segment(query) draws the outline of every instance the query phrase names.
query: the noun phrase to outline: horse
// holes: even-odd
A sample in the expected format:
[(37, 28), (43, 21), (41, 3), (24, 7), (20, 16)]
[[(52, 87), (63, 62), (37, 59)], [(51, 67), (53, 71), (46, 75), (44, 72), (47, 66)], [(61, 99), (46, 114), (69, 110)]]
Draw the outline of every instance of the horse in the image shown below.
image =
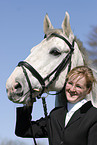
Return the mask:
[[(62, 28), (60, 29), (55, 29), (52, 24), (47, 13), (45, 16), (43, 26), (44, 24), (44, 32), (45, 36), (43, 40), (37, 45), (32, 48), (31, 52), (27, 58), (23, 61), (19, 62), (17, 66), (12, 73), (8, 79), (6, 83), (6, 88), (9, 100), (10, 100), (15, 103), (24, 104), (29, 104), (29, 102), (32, 102), (36, 101), (36, 98), (40, 98), (42, 94), (51, 91), (59, 92), (56, 96), (56, 106), (59, 106), (64, 105), (65, 101), (64, 96), (64, 89), (66, 81), (66, 77), (69, 71), (76, 66), (85, 65), (85, 58), (75, 39), (75, 37), (71, 29), (70, 22), (70, 17), (68, 13), (69, 12), (66, 12), (62, 24)], [(97, 97), (96, 90), (97, 86), (96, 84), (93, 88), (92, 94), (90, 94), (87, 98), (92, 101), (93, 105), (97, 106)], [(94, 68), (93, 70), (94, 74), (97, 79), (97, 72)]]

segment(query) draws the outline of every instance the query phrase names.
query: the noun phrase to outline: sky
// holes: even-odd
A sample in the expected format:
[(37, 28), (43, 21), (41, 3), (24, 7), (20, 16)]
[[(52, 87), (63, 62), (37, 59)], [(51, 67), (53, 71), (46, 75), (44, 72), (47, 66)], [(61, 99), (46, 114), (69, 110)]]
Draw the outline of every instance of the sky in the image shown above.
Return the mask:
[[(55, 28), (61, 28), (61, 25), (65, 15), (66, 10), (69, 13), (70, 17), (70, 23), (73, 33), (82, 41), (84, 46), (88, 49), (90, 48), (87, 44), (88, 37), (92, 26), (97, 26), (97, 0), (62, 0), (58, 1), (54, 0), (39, 0), (41, 1), (35, 0), (0, 0), (0, 141), (5, 140), (18, 140), (23, 142), (26, 143), (32, 144), (32, 139), (25, 139), (19, 138), (14, 134), (16, 117), (16, 107), (21, 106), (10, 101), (8, 99), (6, 91), (6, 82), (8, 78), (14, 69), (17, 65), (19, 61), (24, 60), (30, 53), (30, 49), (34, 46), (41, 42), (44, 36), (43, 27), (43, 21), (46, 14), (47, 13), (52, 23)], [(41, 101), (39, 99), (35, 105), (33, 112), (33, 117), (34, 119), (38, 119), (39, 117), (43, 116), (43, 111)], [(54, 107), (54, 96), (48, 96), (47, 98), (47, 102), (48, 112)], [(45, 142), (45, 145), (49, 143), (45, 140), (40, 139), (39, 141), (41, 142)]]

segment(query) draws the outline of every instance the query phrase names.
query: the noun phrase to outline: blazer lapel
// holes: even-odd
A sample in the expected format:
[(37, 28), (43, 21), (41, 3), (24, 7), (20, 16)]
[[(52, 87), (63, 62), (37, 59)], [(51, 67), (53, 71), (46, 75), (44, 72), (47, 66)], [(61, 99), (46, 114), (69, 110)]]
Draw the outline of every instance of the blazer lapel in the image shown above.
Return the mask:
[(69, 126), (76, 121), (81, 118), (82, 114), (81, 116), (79, 108), (72, 116), (66, 126), (67, 128)]
[(86, 103), (80, 108), (75, 112), (69, 121), (66, 127), (70, 126), (70, 125), (82, 117), (92, 106), (91, 101), (89, 101)]

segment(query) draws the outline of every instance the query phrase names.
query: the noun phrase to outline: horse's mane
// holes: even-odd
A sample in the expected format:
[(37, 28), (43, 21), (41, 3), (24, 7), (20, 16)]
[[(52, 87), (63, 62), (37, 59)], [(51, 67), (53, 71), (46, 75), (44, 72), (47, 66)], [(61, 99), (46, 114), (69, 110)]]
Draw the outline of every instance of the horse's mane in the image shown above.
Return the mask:
[(90, 65), (91, 63), (91, 61), (88, 56), (88, 52), (87, 52), (85, 47), (83, 46), (83, 42), (75, 36), (75, 40), (77, 44), (79, 49), (82, 54), (85, 66), (86, 65)]

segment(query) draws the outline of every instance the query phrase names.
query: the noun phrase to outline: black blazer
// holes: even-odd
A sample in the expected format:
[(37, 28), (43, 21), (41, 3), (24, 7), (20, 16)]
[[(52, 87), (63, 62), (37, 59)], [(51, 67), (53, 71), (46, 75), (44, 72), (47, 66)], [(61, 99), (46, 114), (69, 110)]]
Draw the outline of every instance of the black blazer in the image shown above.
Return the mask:
[[(16, 128), (15, 133), (17, 136), (24, 137), (33, 137), (40, 138), (49, 137), (49, 141), (50, 145), (97, 145), (97, 110), (96, 108), (92, 106), (91, 102), (90, 101), (85, 104), (73, 114), (73, 115), (66, 127), (64, 127), (65, 118), (67, 111), (65, 108), (65, 107), (56, 108), (51, 111), (50, 115), (46, 118), (42, 118), (36, 121), (31, 121), (31, 114), (32, 108), (30, 107), (21, 107), (17, 108), (17, 113)], [(31, 128), (33, 129), (33, 134), (31, 129)]]

